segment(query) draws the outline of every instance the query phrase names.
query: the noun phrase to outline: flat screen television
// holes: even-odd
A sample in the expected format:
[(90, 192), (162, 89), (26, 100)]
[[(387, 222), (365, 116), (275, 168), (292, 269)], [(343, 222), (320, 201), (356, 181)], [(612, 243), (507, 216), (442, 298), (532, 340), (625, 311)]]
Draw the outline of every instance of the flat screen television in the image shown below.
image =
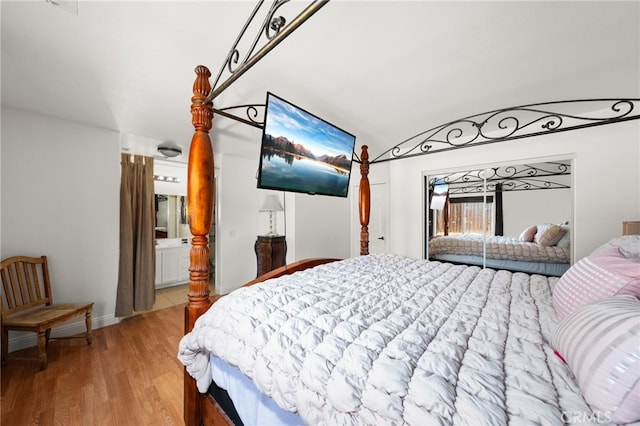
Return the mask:
[(258, 188), (342, 197), (346, 197), (348, 192), (355, 140), (355, 136), (300, 108), (268, 92), (266, 100), (265, 122), (263, 130), (257, 184)]

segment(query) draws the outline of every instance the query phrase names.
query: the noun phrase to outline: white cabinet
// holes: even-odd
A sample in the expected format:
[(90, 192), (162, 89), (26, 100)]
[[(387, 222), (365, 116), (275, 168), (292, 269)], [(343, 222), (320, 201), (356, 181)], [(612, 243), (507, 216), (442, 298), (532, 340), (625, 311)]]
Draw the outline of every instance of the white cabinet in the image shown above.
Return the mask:
[(178, 265), (178, 270), (179, 280), (182, 282), (189, 282), (190, 253), (190, 246), (187, 246), (185, 251), (184, 249), (179, 252)]
[(156, 246), (156, 278), (155, 283), (157, 288), (165, 287), (185, 283), (189, 281), (189, 260), (190, 246), (185, 244), (178, 246)]

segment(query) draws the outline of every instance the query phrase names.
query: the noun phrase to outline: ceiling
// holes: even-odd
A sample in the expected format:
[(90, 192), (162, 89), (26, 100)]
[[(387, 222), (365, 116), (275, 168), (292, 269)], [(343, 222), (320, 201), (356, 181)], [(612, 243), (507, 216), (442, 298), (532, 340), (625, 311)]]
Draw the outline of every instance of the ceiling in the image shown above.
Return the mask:
[[(263, 103), (268, 90), (357, 136), (357, 144), (368, 144), (373, 155), (421, 131), (458, 118), (503, 107), (556, 100), (605, 97), (640, 97), (640, 1), (548, 1), (532, 2), (510, 1), (347, 1), (333, 0), (213, 101), (217, 108), (249, 103)], [(181, 145), (185, 153), (175, 160), (184, 162), (193, 130), (189, 109), (195, 66), (203, 64), (216, 74), (255, 3), (247, 1), (95, 1), (63, 2), (58, 7), (46, 1), (1, 1), (2, 82), (2, 105), (40, 113), (121, 132), (123, 148), (148, 155), (155, 154), (157, 144), (168, 141)], [(239, 155), (256, 155), (261, 131), (217, 115), (212, 133), (216, 151)], [(278, 9), (289, 21), (307, 4), (296, 0)], [(258, 20), (266, 15), (266, 5)]]

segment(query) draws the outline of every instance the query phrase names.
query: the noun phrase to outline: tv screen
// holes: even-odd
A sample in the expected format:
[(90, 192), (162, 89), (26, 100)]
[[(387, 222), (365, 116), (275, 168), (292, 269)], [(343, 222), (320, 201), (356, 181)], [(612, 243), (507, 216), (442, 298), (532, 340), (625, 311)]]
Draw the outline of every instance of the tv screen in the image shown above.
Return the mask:
[(348, 192), (355, 140), (355, 136), (280, 98), (267, 92), (265, 118), (265, 122), (263, 130), (258, 175), (258, 188), (343, 197), (347, 196)]

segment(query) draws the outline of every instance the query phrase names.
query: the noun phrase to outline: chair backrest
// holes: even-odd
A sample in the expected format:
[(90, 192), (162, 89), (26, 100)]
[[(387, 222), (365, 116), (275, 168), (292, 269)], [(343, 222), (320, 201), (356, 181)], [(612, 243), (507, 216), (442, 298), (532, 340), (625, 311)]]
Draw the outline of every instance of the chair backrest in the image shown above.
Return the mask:
[(49, 305), (53, 303), (51, 295), (51, 288), (48, 270), (48, 265), (46, 256), (37, 257), (15, 256), (3, 260), (0, 264), (0, 277), (2, 284), (2, 289), (1, 318), (4, 319), (13, 314), (42, 305)]

